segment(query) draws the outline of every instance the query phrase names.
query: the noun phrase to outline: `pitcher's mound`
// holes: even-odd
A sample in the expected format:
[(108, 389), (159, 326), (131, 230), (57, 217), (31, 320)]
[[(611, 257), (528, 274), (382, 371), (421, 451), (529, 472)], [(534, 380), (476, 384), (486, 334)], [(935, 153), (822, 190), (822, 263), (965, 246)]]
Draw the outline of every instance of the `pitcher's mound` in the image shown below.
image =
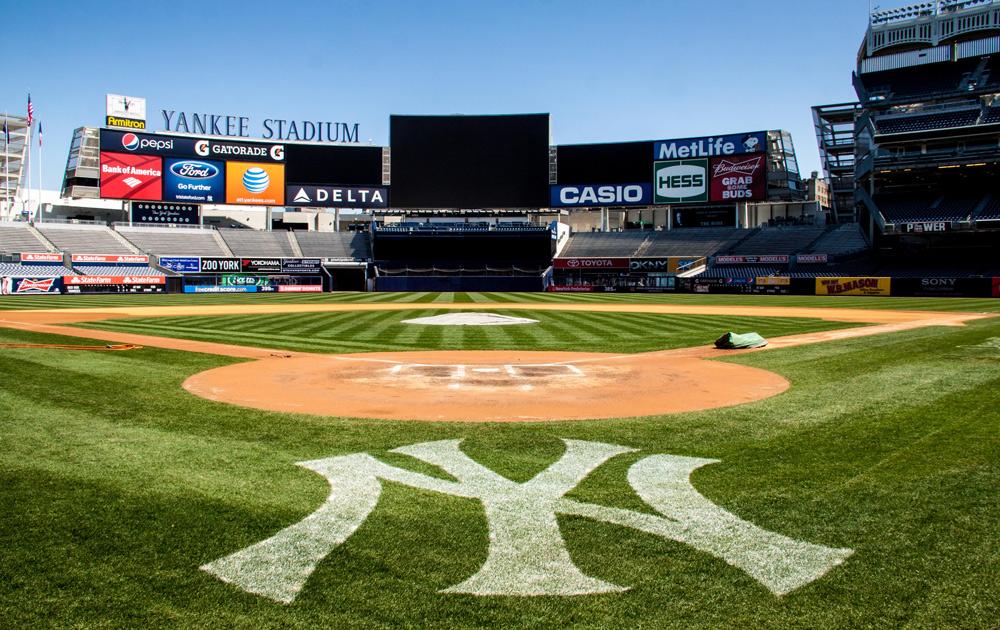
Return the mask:
[(761, 400), (785, 392), (790, 384), (778, 374), (741, 365), (700, 359), (679, 354), (614, 355), (534, 352), (461, 352), (392, 353), (330, 356), (302, 355), (287, 359), (268, 359), (216, 368), (190, 377), (183, 385), (189, 392), (211, 400), (267, 410), (332, 416), (403, 420), (494, 422), (599, 419), (670, 414), (737, 405)]
[(419, 325), (448, 326), (501, 326), (535, 324), (539, 320), (501, 315), (492, 313), (472, 312), (465, 313), (451, 313), (430, 317), (403, 320), (401, 323)]

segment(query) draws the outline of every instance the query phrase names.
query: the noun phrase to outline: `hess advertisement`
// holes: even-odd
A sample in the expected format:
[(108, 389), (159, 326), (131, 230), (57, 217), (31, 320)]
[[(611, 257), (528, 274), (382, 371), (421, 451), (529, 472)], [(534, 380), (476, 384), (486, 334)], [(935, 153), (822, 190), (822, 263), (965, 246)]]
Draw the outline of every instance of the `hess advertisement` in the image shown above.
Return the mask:
[(222, 162), (205, 160), (183, 159), (166, 159), (165, 164), (163, 200), (171, 201), (221, 203), (225, 197), (225, 168)]
[(701, 203), (709, 200), (708, 187), (709, 159), (697, 159), (695, 160), (677, 160), (654, 162), (654, 203), (659, 204)]
[(226, 203), (244, 205), (275, 206), (284, 205), (285, 194), (284, 165), (276, 164), (241, 162), (228, 162), (225, 171)]
[(767, 191), (764, 153), (733, 158), (713, 158), (710, 163), (711, 178), (710, 193), (710, 199), (715, 202), (750, 201), (766, 200)]
[(103, 152), (100, 155), (101, 170), (100, 179), (100, 193), (102, 198), (156, 201), (161, 200), (162, 166), (162, 157)]

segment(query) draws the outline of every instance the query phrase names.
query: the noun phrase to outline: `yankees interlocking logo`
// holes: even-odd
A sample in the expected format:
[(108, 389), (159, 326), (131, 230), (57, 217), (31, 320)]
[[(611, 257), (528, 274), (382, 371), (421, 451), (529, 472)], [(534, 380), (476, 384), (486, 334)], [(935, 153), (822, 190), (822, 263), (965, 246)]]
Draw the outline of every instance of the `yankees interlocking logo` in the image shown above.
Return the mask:
[(690, 473), (717, 460), (653, 454), (631, 465), (626, 478), (639, 497), (656, 511), (657, 515), (581, 502), (564, 497), (592, 472), (613, 457), (637, 451), (622, 446), (565, 439), (566, 451), (560, 460), (527, 482), (517, 483), (498, 475), (461, 452), (458, 439), (416, 444), (392, 450), (439, 467), (458, 481), (428, 476), (387, 464), (364, 453), (298, 463), (328, 479), (332, 492), (317, 511), (268, 539), (201, 567), (205, 571), (246, 591), (284, 603), (292, 603), (317, 565), (361, 526), (378, 504), (383, 480), (415, 488), (479, 501), (484, 508), (489, 532), (489, 547), (486, 561), (475, 574), (441, 592), (485, 596), (569, 596), (626, 591), (624, 587), (584, 574), (571, 560), (557, 522), (557, 514), (577, 516), (629, 528), (688, 545), (739, 568), (778, 596), (815, 581), (852, 554), (851, 549), (834, 549), (794, 540), (758, 527), (731, 514), (703, 497), (690, 482)]

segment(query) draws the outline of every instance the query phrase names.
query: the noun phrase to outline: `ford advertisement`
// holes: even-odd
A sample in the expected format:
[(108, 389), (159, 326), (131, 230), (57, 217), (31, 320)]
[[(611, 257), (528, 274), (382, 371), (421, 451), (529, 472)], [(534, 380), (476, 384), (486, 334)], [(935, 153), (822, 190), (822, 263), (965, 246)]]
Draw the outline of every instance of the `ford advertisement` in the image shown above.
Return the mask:
[(216, 161), (189, 159), (166, 159), (163, 180), (164, 190), (163, 199), (167, 201), (221, 203), (225, 198), (225, 176), (224, 163)]

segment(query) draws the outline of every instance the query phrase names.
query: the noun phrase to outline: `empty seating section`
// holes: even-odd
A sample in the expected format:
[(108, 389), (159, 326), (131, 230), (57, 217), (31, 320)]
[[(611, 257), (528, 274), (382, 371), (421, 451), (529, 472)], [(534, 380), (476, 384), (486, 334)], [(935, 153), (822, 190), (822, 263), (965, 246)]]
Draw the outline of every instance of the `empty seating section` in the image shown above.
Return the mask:
[(795, 226), (793, 227), (773, 227), (763, 228), (731, 249), (731, 253), (739, 255), (791, 255), (805, 250), (827, 230), (825, 226)]
[(73, 254), (134, 254), (135, 252), (117, 239), (107, 226), (69, 226), (57, 224), (40, 224), (35, 227), (61, 251)]
[(0, 253), (43, 252), (49, 251), (50, 247), (36, 236), (26, 224), (6, 223), (0, 223)]
[(942, 198), (930, 195), (919, 196), (879, 197), (875, 201), (886, 221), (891, 223), (904, 222), (947, 221), (957, 221), (968, 220), (970, 216), (982, 199), (983, 195), (949, 195)]
[(838, 226), (825, 234), (809, 248), (809, 253), (821, 253), (833, 256), (845, 256), (868, 250), (868, 243), (861, 229), (860, 225), (852, 223)]
[(144, 266), (122, 265), (77, 265), (73, 268), (82, 275), (93, 276), (166, 276), (162, 272), (152, 267)]
[(368, 233), (354, 232), (295, 232), (294, 235), (298, 243), (303, 256), (310, 257), (337, 258), (347, 258), (365, 260), (372, 258)]
[(718, 252), (728, 250), (748, 234), (748, 231), (731, 228), (682, 228), (669, 231), (655, 232), (647, 247), (642, 251), (640, 255), (657, 257), (668, 256), (711, 256)]
[[(975, 71), (980, 62), (977, 57), (956, 62), (928, 64), (917, 67), (881, 72), (862, 74), (860, 77), (867, 91), (871, 94), (882, 94), (895, 101), (905, 102), (929, 95), (959, 90), (964, 75)], [(981, 87), (987, 87), (984, 83)]]
[(987, 109), (982, 118), (981, 123), (984, 124), (993, 124), (1000, 123), (1000, 106), (992, 106)]
[(269, 232), (223, 228), (218, 231), (235, 256), (279, 257), (295, 257), (287, 232)]
[(15, 263), (0, 263), (0, 277), (56, 277), (78, 275), (71, 270), (61, 265), (23, 265)]
[(777, 266), (743, 265), (722, 265), (711, 267), (697, 277), (710, 278), (751, 278), (782, 275), (783, 276), (788, 276), (788, 269)]
[(972, 109), (958, 111), (898, 117), (886, 119), (876, 119), (875, 123), (878, 132), (884, 134), (893, 134), (970, 126), (976, 124), (980, 115), (980, 109)]
[(646, 242), (647, 238), (651, 238), (657, 233), (640, 231), (632, 232), (584, 232), (573, 234), (561, 253), (561, 257), (627, 257), (636, 256), (640, 247)]
[(229, 255), (220, 244), (213, 230), (203, 230), (168, 228), (132, 228), (121, 226), (116, 230), (139, 249), (150, 254), (159, 255), (199, 256), (222, 257)]
[(1000, 220), (1000, 195), (994, 195), (989, 201), (977, 217), (977, 220)]

